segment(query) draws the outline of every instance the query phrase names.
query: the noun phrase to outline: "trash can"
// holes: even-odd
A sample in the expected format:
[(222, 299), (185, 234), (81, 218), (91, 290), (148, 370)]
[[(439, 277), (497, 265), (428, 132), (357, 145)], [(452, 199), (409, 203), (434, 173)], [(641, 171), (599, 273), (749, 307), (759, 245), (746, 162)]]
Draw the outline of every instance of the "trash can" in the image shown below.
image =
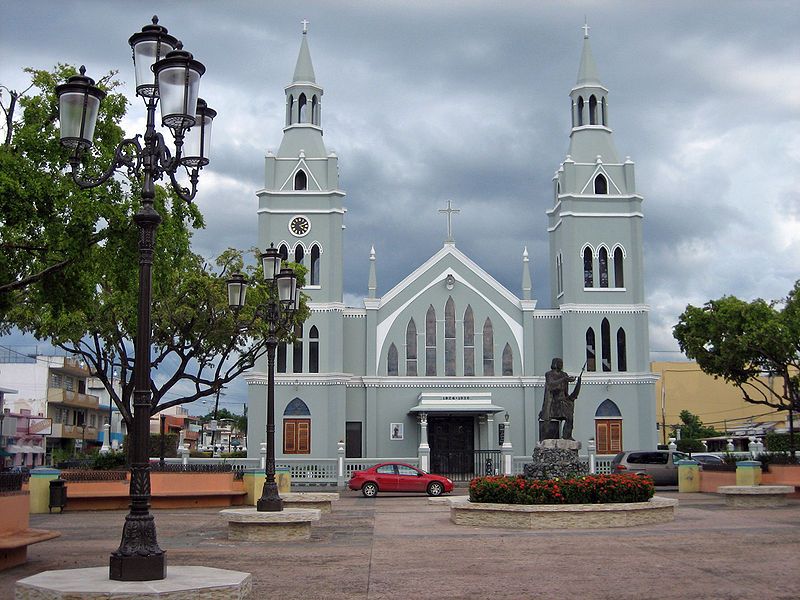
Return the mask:
[(60, 478), (56, 478), (49, 482), (49, 510), (51, 513), (53, 508), (59, 508), (62, 513), (65, 506), (66, 506), (67, 498), (67, 489), (65, 485), (66, 481)]

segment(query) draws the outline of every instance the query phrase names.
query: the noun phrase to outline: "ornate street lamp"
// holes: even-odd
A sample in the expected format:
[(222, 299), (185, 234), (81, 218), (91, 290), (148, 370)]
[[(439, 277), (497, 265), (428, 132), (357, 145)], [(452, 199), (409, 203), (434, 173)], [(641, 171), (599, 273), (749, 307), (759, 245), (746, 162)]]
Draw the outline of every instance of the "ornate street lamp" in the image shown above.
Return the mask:
[[(256, 307), (256, 315), (264, 319), (268, 324), (267, 347), (268, 370), (267, 415), (266, 435), (267, 447), (265, 478), (261, 496), (257, 503), (257, 511), (262, 512), (283, 510), (283, 501), (279, 495), (275, 475), (275, 446), (274, 391), (275, 387), (274, 372), (276, 349), (280, 339), (292, 329), (294, 316), (299, 304), (299, 296), (296, 275), (292, 269), (280, 268), (281, 260), (278, 250), (271, 244), (269, 249), (261, 255), (264, 277), (269, 287), (270, 299), (264, 304)], [(229, 302), (230, 307), (236, 314), (244, 306), (248, 283), (244, 276), (236, 272), (227, 282)]]
[[(211, 123), (216, 113), (198, 98), (199, 80), (206, 70), (153, 16), (152, 23), (130, 37), (136, 76), (136, 93), (143, 98), (148, 116), (142, 145), (139, 135), (121, 141), (107, 170), (97, 178), (84, 177), (79, 172), (82, 154), (91, 147), (100, 104), (105, 95), (85, 73), (84, 67), (64, 84), (57, 86), (62, 145), (73, 150), (70, 160), (73, 181), (82, 189), (94, 187), (106, 181), (120, 168), (125, 168), (130, 176), (141, 178), (141, 207), (133, 219), (139, 229), (139, 291), (134, 374), (134, 419), (130, 433), (131, 453), (130, 511), (126, 518), (120, 546), (110, 557), (110, 579), (124, 581), (146, 581), (166, 578), (165, 553), (158, 545), (154, 520), (150, 513), (149, 424), (151, 407), (150, 370), (152, 283), (151, 270), (155, 246), (155, 231), (162, 219), (154, 208), (155, 182), (166, 176), (179, 197), (188, 202), (195, 198), (199, 171), (208, 163)], [(155, 113), (160, 100), (162, 125), (169, 129), (174, 140), (175, 152), (171, 152), (162, 134), (155, 130)], [(183, 166), (192, 186), (189, 190), (179, 184), (175, 175)]]

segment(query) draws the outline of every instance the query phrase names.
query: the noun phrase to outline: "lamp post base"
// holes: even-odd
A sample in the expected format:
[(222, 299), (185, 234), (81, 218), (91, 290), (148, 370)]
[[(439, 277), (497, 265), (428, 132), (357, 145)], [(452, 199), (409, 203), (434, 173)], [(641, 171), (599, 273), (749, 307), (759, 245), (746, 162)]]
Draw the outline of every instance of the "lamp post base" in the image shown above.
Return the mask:
[(125, 556), (116, 554), (112, 554), (110, 558), (109, 571), (109, 579), (117, 581), (144, 581), (163, 580), (167, 577), (165, 553), (143, 556)]
[(278, 490), (277, 483), (273, 481), (265, 481), (261, 498), (258, 499), (256, 507), (257, 507), (257, 512), (278, 512), (283, 510), (283, 501), (279, 495)]

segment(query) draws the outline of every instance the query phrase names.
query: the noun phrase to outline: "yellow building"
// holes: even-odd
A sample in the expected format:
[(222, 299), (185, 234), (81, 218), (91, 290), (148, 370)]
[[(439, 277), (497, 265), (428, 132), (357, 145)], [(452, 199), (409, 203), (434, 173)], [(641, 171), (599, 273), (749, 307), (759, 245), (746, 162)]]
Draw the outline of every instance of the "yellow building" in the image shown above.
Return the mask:
[[(704, 425), (711, 426), (721, 432), (741, 430), (752, 424), (776, 424), (781, 429), (789, 416), (786, 411), (778, 411), (768, 406), (746, 402), (738, 388), (722, 379), (716, 379), (702, 372), (696, 362), (651, 362), (651, 371), (661, 376), (656, 384), (656, 411), (659, 421), (659, 442), (667, 444), (672, 425), (681, 423), (679, 416), (681, 411), (686, 410), (698, 416)], [(782, 381), (776, 378), (772, 384), (774, 390), (779, 391)]]

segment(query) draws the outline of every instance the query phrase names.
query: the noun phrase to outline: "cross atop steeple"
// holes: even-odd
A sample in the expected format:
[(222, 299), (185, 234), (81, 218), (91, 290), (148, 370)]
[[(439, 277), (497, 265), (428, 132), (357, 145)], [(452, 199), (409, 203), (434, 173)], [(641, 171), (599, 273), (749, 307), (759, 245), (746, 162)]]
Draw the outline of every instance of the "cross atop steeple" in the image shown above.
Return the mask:
[(307, 34), (309, 21), (307, 19), (303, 19), (301, 22), (301, 23), (303, 26), (303, 34)]
[(585, 19), (585, 23), (583, 27), (582, 28), (584, 31), (584, 39), (588, 39), (589, 37), (589, 32), (590, 28), (588, 25), (588, 20)]
[(447, 237), (445, 242), (455, 242), (452, 234), (452, 216), (455, 212), (455, 214), (460, 213), (460, 209), (453, 209), (451, 206), (451, 201), (447, 200), (447, 209), (439, 209), (438, 212), (447, 215)]

